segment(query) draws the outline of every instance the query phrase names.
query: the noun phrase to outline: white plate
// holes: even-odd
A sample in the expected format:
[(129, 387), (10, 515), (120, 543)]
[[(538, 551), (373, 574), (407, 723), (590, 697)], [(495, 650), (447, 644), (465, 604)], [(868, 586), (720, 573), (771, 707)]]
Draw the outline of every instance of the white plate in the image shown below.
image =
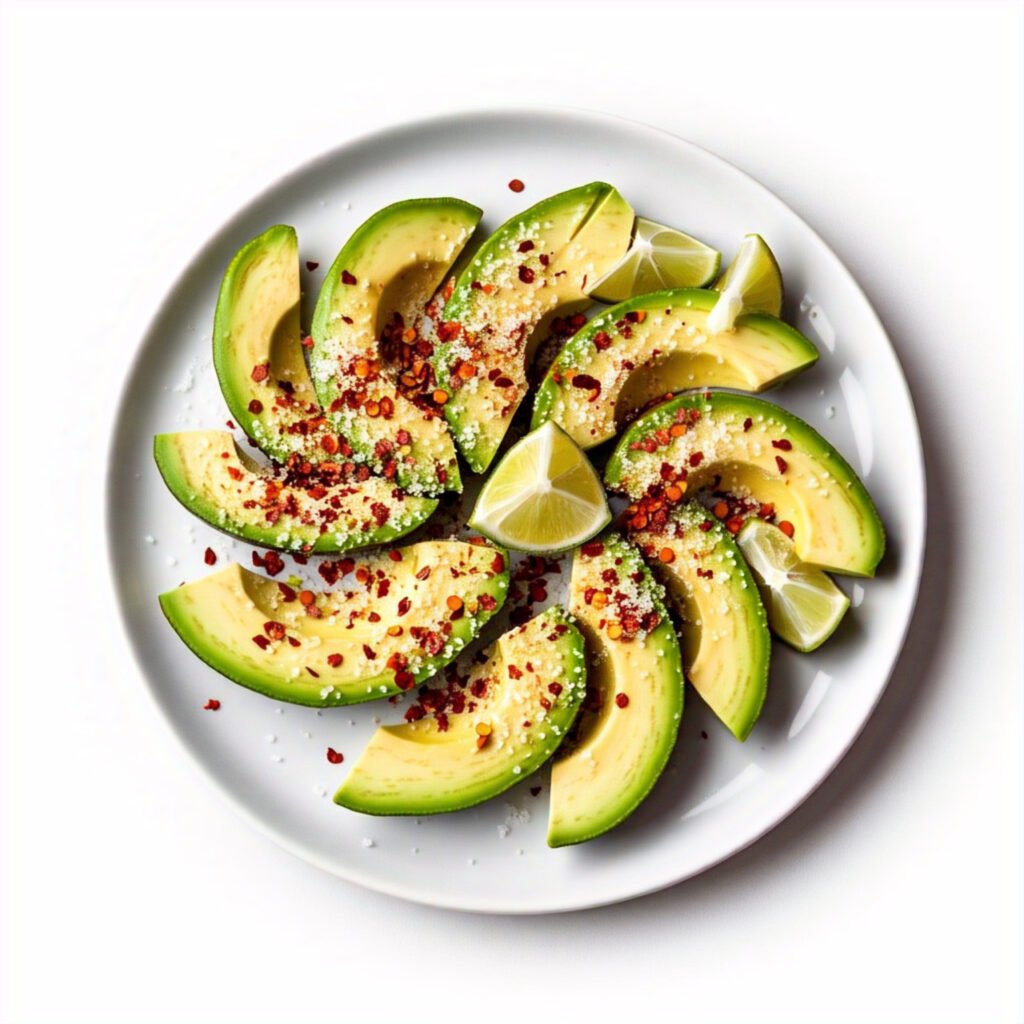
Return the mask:
[[(287, 849), (332, 873), (374, 889), (437, 906), (506, 913), (547, 912), (605, 904), (659, 889), (696, 874), (750, 844), (791, 812), (826, 777), (859, 733), (885, 686), (909, 624), (920, 576), (925, 516), (923, 468), (917, 422), (904, 377), (885, 332), (855, 281), (817, 235), (776, 197), (734, 167), (685, 141), (644, 126), (599, 115), (560, 111), (506, 111), (451, 116), (388, 130), (345, 145), (275, 184), (225, 225), (193, 259), (158, 310), (128, 375), (113, 437), (109, 490), (109, 535), (116, 582), (128, 632), (154, 698), (186, 748), (238, 810)], [(733, 741), (691, 690), (674, 759), (650, 798), (624, 826), (582, 847), (550, 851), (545, 844), (546, 776), (522, 783), (497, 801), (457, 814), (416, 820), (367, 818), (334, 806), (329, 797), (374, 729), (374, 716), (395, 714), (388, 704), (322, 711), (275, 703), (232, 684), (196, 660), (162, 619), (156, 594), (205, 573), (204, 548), (248, 562), (249, 551), (196, 521), (166, 492), (150, 455), (155, 432), (222, 425), (227, 416), (210, 362), (210, 337), (215, 297), (222, 272), (238, 246), (274, 222), (295, 225), (304, 260), (319, 261), (319, 269), (305, 276), (308, 300), (348, 234), (371, 212), (395, 200), (420, 195), (457, 195), (483, 207), (487, 229), (545, 195), (597, 178), (615, 183), (640, 213), (691, 232), (731, 255), (744, 232), (756, 231), (767, 237), (785, 272), (788, 317), (819, 344), (821, 362), (773, 396), (817, 427), (844, 452), (872, 492), (888, 530), (889, 549), (877, 580), (843, 583), (855, 604), (837, 635), (821, 651), (802, 657), (776, 644), (765, 712), (745, 745)], [(324, 756), (328, 744), (345, 753), (345, 765), (333, 767)], [(521, 196), (506, 187), (512, 177), (527, 183)], [(201, 710), (210, 696), (223, 701), (219, 712)]]

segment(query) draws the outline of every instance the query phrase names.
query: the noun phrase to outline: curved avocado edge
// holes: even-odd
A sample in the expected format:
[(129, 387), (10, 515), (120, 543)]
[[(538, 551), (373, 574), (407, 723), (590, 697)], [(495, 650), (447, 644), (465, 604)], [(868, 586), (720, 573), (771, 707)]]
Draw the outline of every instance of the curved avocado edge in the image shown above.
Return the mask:
[(604, 484), (618, 494), (624, 467), (631, 459), (630, 444), (659, 427), (670, 422), (678, 408), (695, 406), (710, 401), (718, 405), (744, 406), (751, 414), (770, 416), (782, 420), (795, 435), (801, 436), (811, 449), (823, 452), (833, 463), (829, 468), (829, 472), (848, 485), (864, 515), (866, 525), (870, 524), (869, 536), (873, 542), (866, 552), (864, 563), (856, 569), (844, 569), (841, 574), (857, 577), (872, 578), (885, 554), (887, 539), (884, 525), (869, 492), (857, 474), (837, 449), (810, 425), (788, 409), (754, 396), (730, 391), (704, 391), (683, 393), (657, 406), (634, 421), (620, 437), (605, 467)]
[[(582, 700), (584, 685), (567, 688), (568, 700), (558, 706), (558, 718), (551, 717), (552, 724), (558, 726), (561, 732), (545, 742), (544, 749), (527, 771), (517, 775), (510, 772), (496, 788), (472, 794), (449, 805), (431, 806), (394, 804), (384, 808), (377, 804), (363, 801), (359, 794), (346, 790), (348, 778), (338, 787), (332, 802), (349, 810), (377, 817), (426, 816), (455, 812), (479, 805), (497, 797), (533, 774), (551, 760), (563, 741), (578, 713)], [(558, 638), (558, 642), (564, 645), (563, 662), (567, 662), (566, 674), (581, 674), (585, 681), (586, 667), (584, 638), (571, 616), (559, 606), (553, 606), (540, 614), (568, 627), (567, 632)]]
[[(197, 494), (193, 494), (182, 479), (179, 462), (173, 440), (175, 433), (154, 435), (153, 448), (154, 460), (166, 486), (179, 503), (203, 522), (226, 535), (268, 549), (292, 553), (338, 554), (373, 547), (406, 536), (429, 520), (439, 505), (439, 499), (406, 494), (403, 501), (408, 503), (412, 518), (407, 526), (399, 528), (387, 524), (367, 533), (347, 534), (344, 540), (339, 541), (337, 531), (312, 534), (304, 539), (296, 537), (294, 544), (281, 544), (280, 531), (271, 526), (267, 528), (235, 523), (227, 518), (221, 521), (219, 506)], [(239, 451), (240, 457), (245, 461), (245, 454)]]

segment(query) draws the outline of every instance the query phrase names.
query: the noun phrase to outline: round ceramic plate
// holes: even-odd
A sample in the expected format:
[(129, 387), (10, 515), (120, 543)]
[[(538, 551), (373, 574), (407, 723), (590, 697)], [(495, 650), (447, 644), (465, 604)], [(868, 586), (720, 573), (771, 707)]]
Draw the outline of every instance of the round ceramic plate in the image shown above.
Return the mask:
[[(186, 748), (238, 810), (290, 851), (347, 880), (423, 903), (469, 910), (514, 913), (559, 911), (620, 901), (685, 880), (749, 845), (792, 811), (827, 776), (860, 731), (887, 683), (911, 617), (920, 575), (926, 513), (918, 424), (902, 371), (881, 324), (851, 276), (817, 235), (783, 203), (742, 172), (689, 142), (635, 123), (575, 111), (466, 113), (396, 128), (350, 143), (296, 171), (249, 204), (217, 233), (184, 271), (155, 315), (128, 376), (113, 436), (109, 489), (109, 534), (115, 578), (127, 630), (155, 700)], [(534, 776), (496, 800), (464, 812), (421, 819), (373, 819), (336, 807), (329, 798), (379, 722), (401, 714), (387, 702), (321, 711), (281, 704), (237, 687), (195, 659), (163, 619), (156, 595), (205, 574), (204, 549), (248, 563), (251, 552), (193, 518), (165, 489), (151, 457), (151, 437), (158, 432), (223, 425), (227, 416), (211, 364), (211, 327), (219, 279), (238, 246), (273, 223), (291, 223), (298, 231), (303, 259), (320, 265), (304, 274), (305, 300), (314, 299), (324, 272), (351, 231), (378, 207), (412, 196), (454, 195), (485, 209), (484, 232), (540, 198), (596, 178), (614, 183), (640, 214), (685, 230), (721, 249), (728, 261), (744, 233), (758, 231), (770, 242), (784, 271), (787, 297), (784, 314), (819, 345), (821, 362), (771, 396), (813, 424), (845, 454), (872, 492), (888, 531), (889, 549), (876, 580), (840, 580), (854, 604), (838, 633), (818, 652), (802, 656), (775, 645), (768, 701), (748, 742), (736, 743), (691, 689), (673, 761), (645, 804), (620, 828), (579, 848), (546, 848), (547, 777)], [(344, 753), (345, 763), (335, 767), (324, 756), (328, 745)], [(217, 713), (202, 710), (209, 697), (223, 702)], [(521, 195), (508, 190), (513, 177), (527, 184)]]

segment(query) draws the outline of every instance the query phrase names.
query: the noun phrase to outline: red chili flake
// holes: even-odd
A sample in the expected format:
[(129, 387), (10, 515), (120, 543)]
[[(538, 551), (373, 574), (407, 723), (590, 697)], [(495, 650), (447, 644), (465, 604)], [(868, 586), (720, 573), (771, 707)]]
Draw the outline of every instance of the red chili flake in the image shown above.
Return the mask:
[(396, 686), (401, 690), (406, 691), (412, 688), (415, 682), (415, 676), (410, 672), (404, 669), (395, 671), (394, 681)]
[(535, 272), (530, 268), (524, 264), (519, 266), (518, 271), (519, 280), (524, 283), (533, 283), (535, 279)]
[(204, 554), (204, 561), (206, 565), (211, 566), (217, 563), (217, 556), (211, 547), (207, 547)]
[(255, 365), (251, 372), (251, 377), (254, 382), (260, 383), (267, 379), (269, 375), (269, 363)]
[(598, 351), (603, 351), (610, 347), (611, 343), (611, 339), (607, 332), (603, 331), (599, 331), (594, 334), (593, 340), (595, 347)]
[(582, 545), (580, 549), (581, 554), (587, 557), (596, 557), (602, 554), (604, 550), (604, 546), (602, 542), (598, 541), (591, 541)]
[(470, 691), (473, 696), (481, 700), (486, 695), (487, 689), (487, 684), (485, 680), (477, 679), (470, 684)]
[(412, 722), (420, 720), (425, 716), (425, 711), (420, 705), (414, 705), (406, 710), (404, 717), (406, 722)]
[(520, 193), (525, 189), (525, 185), (521, 180), (516, 178), (509, 181), (508, 188), (515, 193)]
[(753, 424), (752, 418), (748, 417), (743, 421), (743, 429), (745, 433), (750, 430)]
[(500, 573), (504, 571), (505, 565), (504, 557), (500, 552), (495, 554), (490, 565), (491, 572)]
[(508, 667), (508, 671), (509, 677), (515, 680), (521, 679), (523, 675), (523, 671), (516, 666), (510, 664)]
[(280, 556), (274, 551), (268, 551), (263, 557), (262, 564), (267, 573), (272, 577), (280, 573), (285, 567), (284, 563)]
[(257, 635), (252, 637), (253, 642), (262, 650), (267, 650), (270, 645), (270, 641), (265, 636)]
[(207, 702), (202, 709), (207, 710), (216, 711), (220, 709), (221, 703), (219, 700), (211, 698)]
[(423, 581), (429, 577), (431, 573), (431, 567), (428, 565), (419, 570), (415, 575), (416, 579)]
[(264, 623), (264, 631), (271, 640), (279, 641), (284, 639), (286, 631), (285, 627), (282, 623), (274, 621), (269, 621)]
[(792, 450), (792, 443), (787, 439), (771, 440), (772, 447), (784, 451), (788, 451)]
[(793, 525), (790, 521), (783, 520), (778, 523), (779, 528), (787, 537), (791, 538), (794, 536), (795, 530)]
[(705, 532), (709, 532), (712, 528), (713, 523), (709, 520), (705, 520), (699, 524), (699, 529)]
[(330, 667), (335, 668), (340, 667), (344, 659), (342, 654), (338, 653), (332, 653), (327, 656), (327, 662)]
[(403, 616), (408, 613), (411, 607), (411, 601), (407, 596), (400, 599), (397, 608), (397, 613), (399, 617)]
[(376, 660), (376, 653), (369, 645), (364, 643), (362, 646), (363, 653), (368, 660)]
[(235, 425), (233, 421), (231, 419), (227, 419), (226, 422), (226, 426), (230, 429), (235, 429)]
[(311, 261), (307, 260), (305, 263), (307, 270), (311, 272), (315, 270), (320, 266), (319, 262), (315, 261)]
[(397, 549), (392, 549), (388, 551), (388, 556), (393, 562), (398, 562), (402, 561), (403, 557), (401, 551)]
[(780, 456), (776, 456), (775, 459), (776, 464), (780, 473), (783, 474), (787, 471), (788, 467), (788, 463)]
[(331, 747), (326, 748), (326, 756), (328, 761), (332, 764), (339, 764), (343, 762), (344, 758), (343, 754)]
[(411, 440), (411, 435), (406, 429), (400, 429), (396, 435), (396, 442), (400, 445), (410, 444)]
[(494, 381), (494, 386), (501, 388), (506, 388), (514, 386), (514, 381), (506, 376), (500, 374)]
[(288, 635), (287, 640), (291, 647), (300, 647), (300, 641), (296, 638)]
[(538, 258), (541, 265), (545, 267), (549, 266), (550, 260), (550, 256), (546, 254), (540, 254)]
[(615, 695), (615, 705), (621, 709), (627, 707), (629, 703), (629, 697), (624, 693), (620, 692)]
[(284, 602), (291, 602), (296, 600), (297, 595), (295, 590), (286, 583), (278, 582), (277, 586)]
[(492, 595), (486, 594), (482, 594), (478, 599), (478, 604), (481, 609), (485, 611), (493, 611), (497, 606), (497, 601)]
[(257, 399), (252, 399), (248, 405), (248, 411), (253, 414), (256, 415), (260, 414), (263, 410), (263, 405), (261, 401)]
[(694, 452), (689, 457), (688, 461), (690, 466), (694, 468), (700, 465), (703, 460), (703, 452)]
[(556, 696), (556, 697), (562, 693), (563, 688), (561, 684), (556, 682), (551, 682), (547, 688), (549, 692)]
[(588, 374), (581, 373), (573, 376), (571, 382), (573, 386), (590, 391), (600, 391), (601, 387), (600, 381)]
[(357, 279), (347, 270), (342, 270), (341, 277), (342, 283), (346, 285), (354, 285), (357, 283)]
[(517, 250), (521, 253), (525, 253), (531, 251), (535, 248), (534, 242), (530, 240), (524, 240), (519, 245)]
[(539, 795), (542, 789), (543, 788), (539, 786), (535, 786), (530, 788), (531, 795), (535, 797)]
[(320, 678), (320, 674), (312, 668), (308, 666), (305, 666), (307, 673), (314, 678)]

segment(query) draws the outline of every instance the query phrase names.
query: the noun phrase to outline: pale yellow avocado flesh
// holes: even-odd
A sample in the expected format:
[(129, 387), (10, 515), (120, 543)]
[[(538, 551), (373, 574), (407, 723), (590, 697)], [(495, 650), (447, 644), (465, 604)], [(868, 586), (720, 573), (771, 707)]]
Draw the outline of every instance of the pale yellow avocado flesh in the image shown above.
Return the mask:
[[(297, 589), (248, 571), (233, 562), (211, 575), (161, 595), (161, 606), (176, 632), (204, 662), (240, 684), (281, 700), (316, 706), (332, 706), (376, 699), (409, 688), (452, 660), (501, 606), (508, 587), (504, 554), (489, 546), (437, 540), (395, 549), (403, 557), (397, 562), (386, 553), (358, 561), (343, 590), (317, 594), (308, 607), (298, 596)], [(450, 597), (463, 601), (457, 618), (447, 602)]]
[[(684, 680), (678, 643), (663, 600), (663, 594), (635, 548), (616, 533), (607, 533), (576, 551), (570, 587), (570, 609), (586, 639), (589, 695), (573, 738), (552, 766), (548, 843), (556, 847), (586, 841), (606, 832), (627, 818), (648, 794), (665, 767), (674, 746), (683, 709)], [(649, 618), (639, 633), (615, 635), (626, 613)], [(616, 575), (611, 581), (602, 576), (609, 571)]]
[(437, 507), (437, 500), (406, 495), (393, 483), (372, 475), (361, 481), (351, 474), (328, 477), (319, 470), (303, 484), (286, 484), (280, 472), (259, 465), (238, 448), (232, 435), (226, 431), (206, 430), (158, 435), (154, 440), (154, 456), (165, 483), (182, 504), (210, 525), (255, 544), (282, 550), (335, 553), (394, 540), (421, 525)]
[(676, 289), (639, 297), (599, 314), (567, 342), (538, 391), (532, 427), (550, 418), (564, 428), (582, 448), (593, 447), (614, 437), (623, 421), (655, 399), (678, 391), (721, 386), (755, 393), (778, 384), (813, 364), (819, 356), (813, 345), (799, 332), (773, 317), (762, 314), (741, 317), (733, 330), (714, 333), (707, 329), (707, 320), (718, 294), (706, 289)]
[(526, 371), (536, 343), (543, 338), (552, 319), (585, 307), (590, 289), (624, 254), (630, 243), (634, 214), (628, 203), (609, 184), (595, 183), (543, 200), (506, 223), (488, 240), (460, 276), (442, 315), (445, 326), (457, 331), (455, 338), (439, 346), (434, 361), (438, 385), (451, 393), (444, 410), (461, 451), (475, 472), (483, 472), (492, 460), (514, 414), (528, 390)]
[(352, 449), (352, 457), (379, 472), (393, 472), (400, 485), (414, 493), (433, 494), (460, 487), (455, 448), (442, 413), (418, 407), (398, 385), (401, 369), (382, 358), (381, 337), (386, 327), (411, 332), (410, 341), (419, 339), (426, 307), (475, 229), (481, 211), (455, 199), (422, 199), (397, 203), (378, 212), (354, 233), (329, 270), (314, 313), (310, 359), (314, 384), (328, 419)]
[(215, 315), (213, 344), (214, 366), (234, 422), (268, 455), (283, 463), (292, 452), (305, 452), (310, 446), (309, 430), (288, 429), (302, 422), (315, 421), (321, 411), (304, 358), (301, 341), (299, 248), (296, 232), (290, 226), (274, 226), (245, 245), (234, 258), (223, 278)]
[(476, 685), (485, 684), (487, 692), (472, 701), (463, 712), (446, 716), (444, 729), (431, 715), (407, 724), (381, 727), (375, 734), (335, 796), (335, 802), (353, 810), (380, 815), (429, 814), (457, 810), (491, 798), (532, 773), (552, 755), (571, 726), (587, 686), (581, 635), (559, 608), (553, 608), (503, 635), (486, 653), (483, 664), (473, 663), (463, 692), (471, 696)]
[(680, 620), (679, 636), (686, 676), (707, 704), (739, 740), (747, 738), (765, 701), (770, 655), (770, 639), (766, 615), (757, 587), (736, 545), (723, 526), (699, 504), (689, 503), (677, 508), (662, 531), (638, 530), (630, 534), (669, 593)]

